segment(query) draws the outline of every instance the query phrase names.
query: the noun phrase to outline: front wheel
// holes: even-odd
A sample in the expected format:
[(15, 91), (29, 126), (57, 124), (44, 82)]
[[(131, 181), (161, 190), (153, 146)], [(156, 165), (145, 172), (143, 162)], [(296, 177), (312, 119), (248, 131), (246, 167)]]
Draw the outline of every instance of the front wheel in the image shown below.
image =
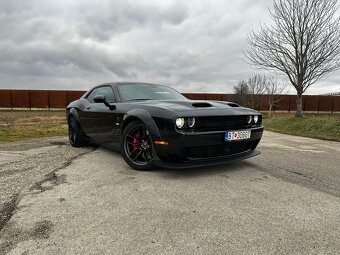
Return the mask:
[(128, 165), (137, 170), (149, 170), (153, 165), (153, 151), (151, 135), (146, 127), (143, 123), (136, 121), (132, 121), (134, 122), (129, 123), (123, 131), (122, 135), (121, 152), (124, 159)]
[(70, 117), (69, 121), (68, 122), (68, 133), (69, 139), (71, 146), (75, 147), (79, 147), (87, 145), (88, 141), (87, 140), (84, 136), (82, 131), (81, 128), (78, 123), (75, 119), (74, 117)]

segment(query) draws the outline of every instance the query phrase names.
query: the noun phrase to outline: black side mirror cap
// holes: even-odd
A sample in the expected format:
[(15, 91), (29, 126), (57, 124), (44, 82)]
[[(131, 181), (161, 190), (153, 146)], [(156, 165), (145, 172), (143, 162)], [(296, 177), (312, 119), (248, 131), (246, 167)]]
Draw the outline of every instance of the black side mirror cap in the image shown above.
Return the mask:
[(94, 102), (97, 103), (104, 103), (106, 107), (108, 107), (111, 111), (116, 110), (116, 106), (115, 105), (111, 105), (110, 103), (106, 101), (106, 97), (103, 95), (96, 95), (93, 99)]
[(106, 101), (106, 99), (104, 95), (96, 95), (93, 99), (94, 102), (97, 103), (105, 103)]

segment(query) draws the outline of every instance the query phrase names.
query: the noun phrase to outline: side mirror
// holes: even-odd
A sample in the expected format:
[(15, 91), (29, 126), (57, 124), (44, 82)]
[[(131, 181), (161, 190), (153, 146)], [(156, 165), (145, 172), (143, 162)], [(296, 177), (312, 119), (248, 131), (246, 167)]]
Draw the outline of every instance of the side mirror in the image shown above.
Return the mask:
[(106, 99), (104, 95), (96, 95), (93, 99), (94, 102), (97, 103), (105, 103)]
[(111, 111), (116, 110), (116, 106), (115, 105), (111, 105), (110, 103), (106, 101), (106, 97), (103, 95), (96, 95), (93, 99), (94, 102), (97, 103), (104, 103), (106, 107), (108, 107)]

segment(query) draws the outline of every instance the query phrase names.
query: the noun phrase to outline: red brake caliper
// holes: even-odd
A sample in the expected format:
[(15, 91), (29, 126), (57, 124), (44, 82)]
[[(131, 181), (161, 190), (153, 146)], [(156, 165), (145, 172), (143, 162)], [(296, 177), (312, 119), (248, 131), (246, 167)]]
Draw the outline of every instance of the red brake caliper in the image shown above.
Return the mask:
[(136, 150), (140, 147), (138, 145), (139, 141), (139, 137), (140, 137), (139, 133), (136, 133), (134, 137), (135, 137), (133, 141), (133, 150), (135, 151), (134, 154), (136, 155), (138, 154), (138, 150)]

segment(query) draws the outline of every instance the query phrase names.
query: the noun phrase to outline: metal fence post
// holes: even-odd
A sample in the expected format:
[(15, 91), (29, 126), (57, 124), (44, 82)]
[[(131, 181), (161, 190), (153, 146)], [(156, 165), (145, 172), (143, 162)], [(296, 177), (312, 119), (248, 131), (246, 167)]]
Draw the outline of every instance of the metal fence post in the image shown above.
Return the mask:
[(31, 91), (28, 92), (29, 100), (29, 104), (30, 112), (32, 109), (32, 104), (31, 99), (32, 101), (31, 96)]
[(10, 101), (11, 109), (13, 112), (13, 99), (12, 90), (10, 90)]
[(48, 99), (47, 97), (48, 101), (48, 110), (50, 111), (51, 110), (50, 103), (50, 92), (48, 89), (47, 94)]
[(65, 109), (68, 104), (69, 98), (69, 93), (70, 92), (66, 91), (66, 106), (64, 106)]

